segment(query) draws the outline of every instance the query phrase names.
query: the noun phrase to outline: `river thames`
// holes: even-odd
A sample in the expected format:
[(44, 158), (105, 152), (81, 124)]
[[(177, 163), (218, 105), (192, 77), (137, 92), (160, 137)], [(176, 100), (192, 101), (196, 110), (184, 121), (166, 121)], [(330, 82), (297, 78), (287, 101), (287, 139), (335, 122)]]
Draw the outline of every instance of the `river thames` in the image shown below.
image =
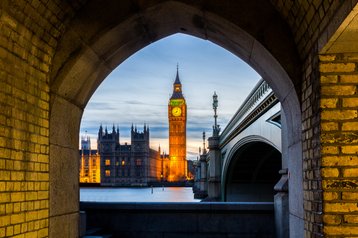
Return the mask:
[(194, 199), (194, 195), (191, 187), (154, 187), (152, 188), (80, 188), (80, 201), (83, 202), (200, 202), (200, 199)]

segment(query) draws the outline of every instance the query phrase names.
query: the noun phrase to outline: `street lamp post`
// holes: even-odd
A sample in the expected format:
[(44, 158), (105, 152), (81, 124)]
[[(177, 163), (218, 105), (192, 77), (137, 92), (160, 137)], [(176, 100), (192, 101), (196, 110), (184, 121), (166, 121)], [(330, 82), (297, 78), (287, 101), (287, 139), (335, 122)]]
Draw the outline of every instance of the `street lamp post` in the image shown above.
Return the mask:
[(214, 121), (213, 132), (213, 136), (217, 137), (218, 136), (220, 131), (220, 127), (217, 123), (217, 119), (218, 115), (217, 116), (218, 101), (218, 97), (215, 91), (213, 97), (213, 102), (212, 106), (213, 104), (214, 114)]

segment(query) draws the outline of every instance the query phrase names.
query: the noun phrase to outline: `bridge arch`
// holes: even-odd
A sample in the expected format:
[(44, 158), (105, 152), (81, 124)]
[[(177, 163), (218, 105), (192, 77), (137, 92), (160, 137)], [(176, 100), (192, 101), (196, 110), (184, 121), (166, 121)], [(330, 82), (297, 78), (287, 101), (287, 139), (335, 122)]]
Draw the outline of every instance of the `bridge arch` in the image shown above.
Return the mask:
[[(181, 32), (214, 42), (241, 58), (256, 70), (269, 84), (281, 102), (287, 125), (287, 154), (289, 158), (288, 168), (293, 171), (292, 175), (290, 192), (295, 199), (290, 202), (290, 210), (293, 218), (300, 221), (291, 228), (303, 233), (302, 163), (301, 129), (301, 113), (296, 86), (300, 79), (300, 65), (293, 38), (287, 25), (277, 14), (273, 6), (267, 2), (250, 2), (245, 9), (238, 7), (233, 14), (229, 6), (219, 9), (220, 1), (212, 1), (217, 4), (204, 6), (176, 1), (163, 1), (158, 4), (133, 5), (132, 1), (108, 1), (107, 6), (92, 0), (70, 21), (58, 45), (52, 66), (50, 82), (51, 109), (50, 114), (50, 224), (50, 232), (58, 230), (65, 224), (73, 227), (78, 210), (78, 169), (72, 161), (78, 154), (78, 134), (81, 117), (85, 106), (96, 89), (109, 73), (129, 56), (152, 42), (175, 33)], [(254, 19), (254, 25), (249, 21)], [(266, 31), (264, 37), (262, 31)]]
[(223, 181), (223, 188), (222, 195), (225, 201), (234, 202), (272, 202), (274, 194), (274, 186), (280, 179), (278, 172), (282, 167), (282, 161), (280, 148), (269, 140), (261, 136), (254, 135), (243, 138), (235, 144), (226, 157), (224, 166), (222, 179)]

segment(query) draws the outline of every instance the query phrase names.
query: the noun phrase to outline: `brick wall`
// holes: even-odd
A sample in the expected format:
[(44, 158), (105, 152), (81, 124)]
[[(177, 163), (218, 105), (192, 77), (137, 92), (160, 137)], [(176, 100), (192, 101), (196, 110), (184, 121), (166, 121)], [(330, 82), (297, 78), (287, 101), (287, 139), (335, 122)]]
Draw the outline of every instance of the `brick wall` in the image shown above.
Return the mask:
[(34, 1), (30, 4), (20, 1), (1, 1), (0, 16), (0, 140), (0, 237), (29, 237), (44, 237), (48, 235), (49, 195), (49, 95), (49, 79), (48, 75), (56, 41), (55, 42), (53, 34), (57, 34), (56, 30), (45, 30), (51, 28), (50, 18), (55, 16), (40, 1)]
[(325, 237), (338, 237), (358, 236), (358, 208), (357, 204), (358, 196), (358, 119), (358, 74), (357, 70), (358, 60), (358, 54), (336, 54), (334, 55), (320, 55), (320, 79), (321, 85), (320, 89), (321, 93), (320, 107), (321, 111), (321, 134), (320, 138), (321, 142), (322, 166), (321, 172), (322, 178), (323, 200), (323, 221), (324, 225), (323, 230)]

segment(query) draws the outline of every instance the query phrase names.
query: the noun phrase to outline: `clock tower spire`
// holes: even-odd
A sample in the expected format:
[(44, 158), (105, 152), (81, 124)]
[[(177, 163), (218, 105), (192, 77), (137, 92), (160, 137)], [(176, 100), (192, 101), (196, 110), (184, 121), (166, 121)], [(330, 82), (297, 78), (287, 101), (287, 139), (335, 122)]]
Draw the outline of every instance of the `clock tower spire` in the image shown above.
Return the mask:
[(178, 65), (175, 80), (173, 84), (173, 93), (169, 101), (168, 106), (169, 133), (169, 146), (170, 168), (170, 172), (169, 181), (185, 181), (187, 172), (186, 149), (186, 132), (187, 110), (185, 99), (182, 93), (182, 85), (180, 81), (179, 74)]

